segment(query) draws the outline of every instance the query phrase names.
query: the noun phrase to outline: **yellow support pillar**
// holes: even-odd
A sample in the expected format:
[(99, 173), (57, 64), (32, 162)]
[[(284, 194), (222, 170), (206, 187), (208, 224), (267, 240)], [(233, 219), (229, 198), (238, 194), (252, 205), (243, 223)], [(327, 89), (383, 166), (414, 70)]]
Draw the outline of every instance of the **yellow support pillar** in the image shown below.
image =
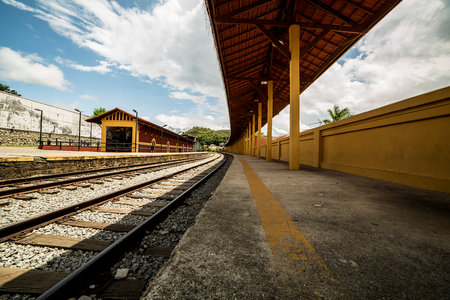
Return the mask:
[(261, 100), (258, 104), (258, 131), (257, 148), (257, 158), (259, 159), (261, 155), (261, 134), (262, 116), (262, 104)]
[(247, 153), (246, 152), (247, 146), (247, 130), (245, 130), (243, 138), (244, 143), (244, 147), (242, 155), (243, 154)]
[(300, 26), (296, 24), (289, 26), (289, 39), (290, 61), (290, 133), (289, 156), (289, 170), (298, 170), (300, 163), (299, 146), (300, 138), (299, 140), (300, 124), (300, 108), (299, 104), (300, 88), (300, 67), (299, 63), (300, 49)]
[(272, 159), (272, 128), (273, 108), (273, 81), (271, 80), (269, 81), (268, 82), (268, 92), (267, 113), (267, 146), (266, 161), (271, 163)]
[(249, 139), (248, 151), (247, 155), (251, 155), (251, 120), (248, 125), (248, 141)]
[(248, 126), (245, 133), (246, 144), (245, 153), (243, 154), (248, 155), (249, 149), (249, 129)]
[(252, 144), (251, 155), (254, 156), (255, 154), (255, 114), (252, 114), (252, 128), (251, 132), (252, 138)]

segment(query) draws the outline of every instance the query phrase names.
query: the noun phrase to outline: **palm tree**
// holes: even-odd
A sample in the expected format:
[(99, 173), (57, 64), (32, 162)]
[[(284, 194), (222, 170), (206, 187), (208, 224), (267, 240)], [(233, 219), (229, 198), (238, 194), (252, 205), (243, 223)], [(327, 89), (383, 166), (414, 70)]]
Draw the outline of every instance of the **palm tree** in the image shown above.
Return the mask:
[(350, 117), (352, 115), (349, 108), (345, 108), (341, 110), (338, 105), (334, 105), (334, 110), (328, 109), (328, 112), (331, 118), (331, 120), (329, 119), (325, 119), (321, 121), (325, 124), (326, 124)]

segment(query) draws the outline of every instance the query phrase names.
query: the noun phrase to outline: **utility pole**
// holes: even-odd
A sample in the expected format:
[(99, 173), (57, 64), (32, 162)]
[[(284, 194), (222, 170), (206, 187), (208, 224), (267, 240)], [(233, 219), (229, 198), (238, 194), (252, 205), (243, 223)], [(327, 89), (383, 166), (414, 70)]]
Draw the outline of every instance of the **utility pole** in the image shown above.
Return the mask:
[(80, 151), (81, 135), (81, 111), (77, 109), (74, 110), (78, 112), (79, 112), (79, 126), (78, 141), (78, 151)]
[(162, 147), (163, 143), (162, 139), (163, 137), (163, 128), (167, 126), (168, 125), (163, 125), (161, 128), (161, 152), (163, 152), (163, 145)]
[(42, 125), (43, 115), (43, 111), (40, 109), (35, 109), (36, 111), (40, 111), (40, 131), (39, 146), (39, 147), (37, 148), (42, 149)]
[(138, 112), (134, 109), (133, 108), (133, 112), (135, 112), (136, 116), (135, 137), (135, 152), (138, 152), (137, 136), (138, 128)]

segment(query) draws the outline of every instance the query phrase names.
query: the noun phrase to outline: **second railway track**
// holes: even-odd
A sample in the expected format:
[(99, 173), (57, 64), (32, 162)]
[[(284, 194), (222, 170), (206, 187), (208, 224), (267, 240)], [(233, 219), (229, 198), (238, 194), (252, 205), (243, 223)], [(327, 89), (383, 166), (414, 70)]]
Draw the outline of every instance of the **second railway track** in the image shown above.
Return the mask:
[(119, 167), (75, 172), (60, 174), (37, 176), (12, 180), (0, 181), (0, 198), (4, 198), (13, 195), (20, 195), (24, 193), (28, 193), (34, 191), (44, 190), (52, 187), (65, 186), (76, 183), (115, 176), (122, 176), (128, 174), (138, 174), (142, 172), (148, 172), (149, 170), (168, 167), (175, 165), (200, 160), (197, 158), (192, 159), (187, 159), (175, 160), (166, 162), (150, 163), (138, 165), (124, 166)]
[[(97, 269), (107, 261), (117, 260), (118, 250), (131, 245), (136, 235), (147, 235), (147, 245), (154, 244), (155, 234), (170, 235), (170, 231), (177, 231), (178, 224), (174, 223), (169, 230), (152, 230), (148, 236), (150, 223), (154, 227), (184, 194), (202, 177), (213, 168), (217, 168), (219, 161), (225, 159), (215, 156), (206, 161), (191, 163), (189, 168), (174, 170), (169, 174), (160, 176), (134, 186), (99, 197), (57, 213), (31, 222), (24, 221), (22, 225), (11, 225), (0, 229), (1, 238), (9, 240), (0, 245), (0, 254), (14, 258), (0, 261), (2, 276), (16, 276), (15, 284), (20, 285), (20, 279), (31, 282), (33, 277), (46, 276), (47, 280), (31, 294), (41, 293), (49, 289), (41, 298), (46, 299), (64, 299), (68, 287), (80, 286), (81, 277), (86, 284), (87, 272), (92, 274), (92, 268)], [(157, 266), (162, 264), (170, 253), (171, 246), (169, 242), (169, 246), (151, 246), (144, 252), (143, 248), (125, 255), (130, 257), (131, 266), (128, 262), (128, 268), (120, 268), (133, 274), (127, 284), (139, 286), (141, 291), (146, 285), (148, 274), (144, 276), (138, 261), (144, 257)], [(98, 277), (104, 281), (90, 279), (92, 292), (101, 292), (104, 299), (112, 298), (120, 299), (120, 292), (124, 298), (133, 298), (137, 295), (124, 295), (124, 289), (119, 287), (122, 281), (111, 281), (111, 275), (117, 275), (117, 270), (109, 272), (102, 271)], [(52, 258), (33, 271), (22, 271), (33, 267), (43, 256)], [(61, 278), (67, 278), (55, 288), (48, 289)], [(125, 264), (122, 260), (116, 265), (116, 269)], [(76, 270), (72, 275), (67, 273)], [(26, 254), (29, 250), (32, 254)]]

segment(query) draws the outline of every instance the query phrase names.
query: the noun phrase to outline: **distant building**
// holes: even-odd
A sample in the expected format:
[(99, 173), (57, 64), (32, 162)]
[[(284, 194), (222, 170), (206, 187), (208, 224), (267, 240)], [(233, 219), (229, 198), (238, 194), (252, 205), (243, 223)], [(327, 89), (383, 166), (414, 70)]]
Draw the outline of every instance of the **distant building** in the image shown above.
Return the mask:
[[(194, 148), (195, 141), (185, 136), (178, 134), (167, 129), (140, 118), (136, 121), (136, 116), (117, 108), (116, 108), (99, 115), (85, 120), (87, 121), (101, 125), (101, 151), (128, 152), (191, 152)], [(136, 134), (136, 123), (138, 123), (138, 129)]]
[(193, 141), (194, 142), (193, 149), (194, 152), (201, 151), (202, 149), (200, 142), (197, 137), (187, 134), (186, 135), (185, 133), (181, 135)]

